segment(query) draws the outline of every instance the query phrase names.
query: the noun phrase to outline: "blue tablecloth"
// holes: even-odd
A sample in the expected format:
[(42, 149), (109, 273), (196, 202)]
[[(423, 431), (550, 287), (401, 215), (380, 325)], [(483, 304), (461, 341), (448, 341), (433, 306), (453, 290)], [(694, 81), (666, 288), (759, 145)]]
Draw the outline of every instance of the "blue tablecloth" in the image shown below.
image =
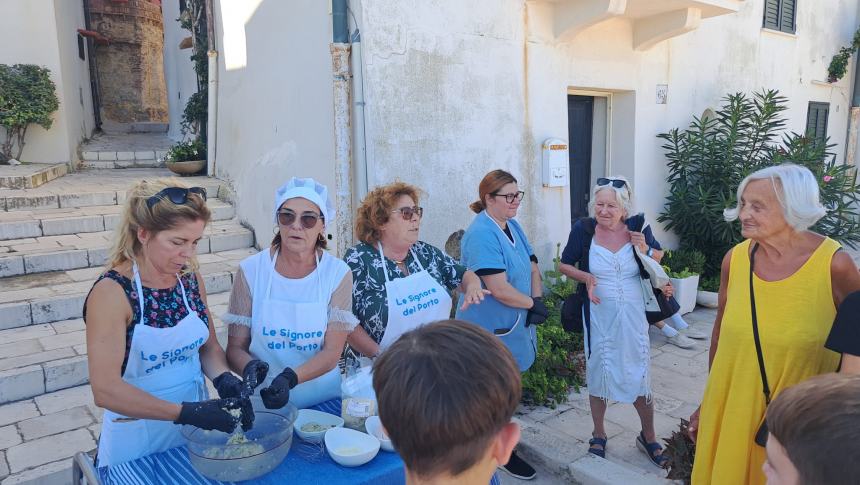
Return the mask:
[[(361, 484), (400, 485), (405, 483), (404, 464), (397, 454), (380, 450), (377, 456), (367, 464), (354, 468), (339, 466), (321, 447), (307, 443), (295, 436), (290, 451), (282, 463), (270, 473), (256, 479), (239, 483), (261, 485), (292, 483), (301, 484)], [(208, 479), (197, 473), (190, 463), (186, 447), (179, 447), (108, 468), (99, 468), (99, 474), (104, 484), (119, 484), (123, 485), (180, 484), (219, 485), (226, 483)], [(338, 398), (313, 407), (319, 410), (339, 415), (341, 411), (341, 404)]]

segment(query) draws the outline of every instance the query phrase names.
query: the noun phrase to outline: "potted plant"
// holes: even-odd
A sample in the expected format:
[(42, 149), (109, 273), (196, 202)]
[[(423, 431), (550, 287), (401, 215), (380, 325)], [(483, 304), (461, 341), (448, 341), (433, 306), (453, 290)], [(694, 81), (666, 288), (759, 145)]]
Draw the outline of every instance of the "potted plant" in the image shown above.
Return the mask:
[(718, 308), (718, 294), (720, 281), (719, 276), (715, 276), (705, 277), (701, 278), (697, 294), (696, 303), (700, 306), (708, 308)]
[(680, 314), (688, 313), (694, 310), (696, 305), (699, 280), (705, 264), (705, 255), (697, 250), (689, 249), (682, 249), (674, 251), (667, 251), (663, 259), (662, 263), (668, 274), (675, 290), (674, 295), (680, 306)]
[(169, 149), (166, 155), (165, 163), (168, 169), (179, 175), (192, 175), (197, 173), (204, 169), (206, 165), (206, 147), (199, 138), (189, 141), (178, 142)]

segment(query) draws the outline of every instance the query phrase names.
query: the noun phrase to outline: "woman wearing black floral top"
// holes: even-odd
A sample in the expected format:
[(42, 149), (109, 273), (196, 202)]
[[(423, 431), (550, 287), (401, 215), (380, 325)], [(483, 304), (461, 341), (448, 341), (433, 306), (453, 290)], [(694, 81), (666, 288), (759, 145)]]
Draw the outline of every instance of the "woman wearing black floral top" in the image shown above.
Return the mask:
[(465, 294), (463, 307), (479, 303), (487, 292), (482, 289), (479, 278), (441, 250), (417, 239), (423, 209), (417, 206), (419, 190), (407, 184), (398, 182), (377, 188), (366, 197), (358, 211), (356, 226), (356, 234), (361, 243), (349, 249), (344, 258), (353, 272), (353, 312), (361, 323), (349, 337), (345, 356), (348, 363), (353, 363), (358, 356), (375, 357), (403, 333), (422, 324), (449, 317), (452, 300), (447, 291), (457, 289)]

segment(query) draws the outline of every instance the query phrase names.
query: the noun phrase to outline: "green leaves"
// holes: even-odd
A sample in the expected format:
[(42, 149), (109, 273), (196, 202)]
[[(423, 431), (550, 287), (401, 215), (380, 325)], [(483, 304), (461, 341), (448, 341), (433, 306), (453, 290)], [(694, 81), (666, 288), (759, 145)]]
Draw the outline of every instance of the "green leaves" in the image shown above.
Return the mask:
[(851, 57), (860, 47), (860, 28), (854, 34), (851, 45), (840, 48), (839, 52), (835, 55), (833, 57), (828, 67), (828, 83), (835, 83), (846, 74), (848, 63)]
[(577, 388), (584, 383), (585, 369), (582, 336), (578, 334), (567, 333), (562, 327), (560, 321), (560, 310), (563, 299), (574, 291), (575, 286), (572, 281), (565, 279), (550, 286), (544, 298), (544, 302), (549, 310), (549, 317), (545, 323), (537, 327), (537, 353), (535, 361), (528, 371), (522, 375), (523, 400), (529, 404), (554, 406), (565, 401), (571, 388)]
[[(37, 124), (48, 130), (52, 125), (52, 115), (59, 107), (55, 84), (50, 78), (50, 70), (34, 65), (18, 64), (11, 66), (0, 63), (0, 126), (5, 127), (6, 137), (0, 148), (0, 161), (5, 162), (12, 158), (20, 158), (24, 147), (24, 138), (29, 124)], [(18, 152), (13, 154), (13, 147), (17, 144)]]
[(851, 246), (860, 242), (860, 229), (857, 212), (859, 193), (854, 173), (850, 168), (837, 163), (826, 140), (818, 140), (794, 133), (783, 134), (786, 122), (783, 115), (788, 100), (773, 89), (749, 95), (738, 93), (725, 96), (723, 105), (712, 119), (694, 118), (686, 130), (674, 129), (657, 136), (662, 139), (669, 172), (670, 190), (664, 210), (657, 219), (679, 235), (682, 248), (699, 250), (706, 256), (704, 275), (710, 276), (718, 275), (723, 254), (742, 240), (739, 224), (726, 222), (723, 216), (724, 209), (736, 206), (736, 188), (745, 176), (761, 168), (790, 161), (808, 167), (820, 181), (821, 198), (829, 213), (812, 229)]
[(199, 160), (205, 160), (207, 156), (206, 145), (198, 138), (191, 141), (178, 142), (169, 149), (166, 156), (167, 160), (177, 162)]

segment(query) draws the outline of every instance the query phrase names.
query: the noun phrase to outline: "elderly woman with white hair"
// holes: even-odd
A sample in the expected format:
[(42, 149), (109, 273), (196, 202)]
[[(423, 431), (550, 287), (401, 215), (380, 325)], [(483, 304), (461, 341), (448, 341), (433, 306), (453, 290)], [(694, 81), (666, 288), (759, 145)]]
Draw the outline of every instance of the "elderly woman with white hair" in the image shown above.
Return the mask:
[[(583, 297), (583, 319), (585, 323), (586, 377), (594, 429), (588, 452), (605, 458), (607, 439), (604, 420), (609, 400), (632, 403), (639, 415), (642, 430), (636, 440), (637, 445), (655, 465), (662, 467), (666, 461), (654, 430), (654, 414), (650, 384), (650, 352), (649, 327), (639, 265), (635, 258), (634, 248), (644, 257), (659, 261), (663, 253), (647, 226), (643, 230), (644, 215), (630, 217), (632, 210), (632, 191), (629, 183), (624, 177), (599, 178), (593, 188), (588, 217), (575, 222), (561, 258), (560, 272), (580, 282), (580, 293)], [(662, 288), (665, 296), (671, 297), (673, 290), (670, 284)]]
[(766, 436), (765, 411), (771, 399), (785, 389), (815, 375), (836, 371), (841, 355), (824, 347), (838, 307), (848, 294), (860, 288), (860, 274), (849, 255), (841, 251), (838, 242), (809, 230), (826, 212), (819, 199), (819, 183), (809, 169), (793, 164), (784, 164), (756, 171), (742, 181), (737, 192), (738, 206), (725, 211), (726, 221), (740, 220), (744, 241), (728, 251), (722, 262), (718, 312), (713, 329), (709, 358), (710, 372), (701, 406), (691, 417), (690, 434), (698, 440), (692, 480), (693, 484), (728, 483), (763, 484), (767, 481), (762, 468), (766, 458), (764, 443)]
[(229, 324), (227, 359), (232, 369), (243, 376), (247, 394), (259, 385), (263, 405), (269, 409), (281, 409), (289, 402), (300, 408), (307, 408), (341, 396), (341, 374), (337, 365), (349, 334), (359, 322), (352, 314), (352, 274), (347, 264), (326, 252), (325, 228), (333, 222), (335, 214), (325, 186), (310, 178), (294, 178), (276, 191), (272, 217), (276, 227), (276, 234), (270, 246), (242, 261), (234, 281), (227, 314), (222, 319)]

